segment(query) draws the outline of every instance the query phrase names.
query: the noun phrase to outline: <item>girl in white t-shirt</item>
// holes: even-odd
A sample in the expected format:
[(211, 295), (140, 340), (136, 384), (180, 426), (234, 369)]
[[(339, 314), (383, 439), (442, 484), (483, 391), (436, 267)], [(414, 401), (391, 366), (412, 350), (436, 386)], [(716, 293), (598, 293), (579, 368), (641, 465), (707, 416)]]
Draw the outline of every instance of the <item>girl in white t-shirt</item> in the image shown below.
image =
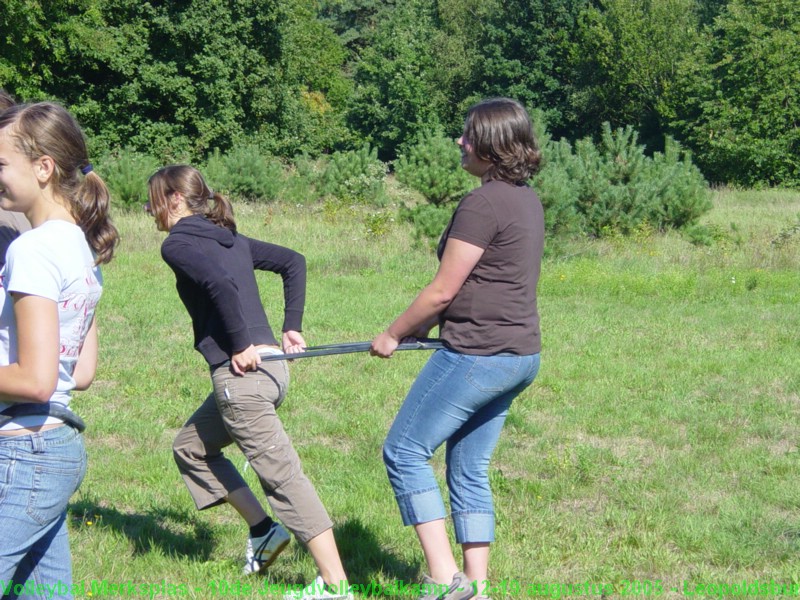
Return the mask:
[(87, 388), (94, 377), (97, 354), (97, 336), (94, 313), (102, 291), (102, 279), (98, 265), (110, 261), (119, 236), (108, 218), (109, 193), (101, 178), (92, 171), (81, 129), (62, 106), (50, 103), (16, 105), (0, 113), (0, 208), (24, 214), (33, 227), (10, 244), (5, 265), (0, 273), (0, 531), (5, 532), (0, 545), (0, 584), (3, 590), (38, 597), (72, 598), (71, 563), (66, 524), (66, 509), (69, 498), (82, 481), (86, 466), (86, 456), (80, 431), (81, 423), (69, 410), (70, 390)]

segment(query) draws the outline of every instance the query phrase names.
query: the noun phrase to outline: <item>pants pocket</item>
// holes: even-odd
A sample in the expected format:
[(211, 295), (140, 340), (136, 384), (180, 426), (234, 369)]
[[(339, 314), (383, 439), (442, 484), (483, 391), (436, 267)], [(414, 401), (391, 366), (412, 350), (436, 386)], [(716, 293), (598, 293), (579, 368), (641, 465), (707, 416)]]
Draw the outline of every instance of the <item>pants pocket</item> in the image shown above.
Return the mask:
[(70, 497), (78, 489), (84, 478), (86, 469), (86, 457), (83, 445), (78, 439), (78, 444), (70, 454), (60, 453), (40, 460), (39, 455), (35, 455), (35, 461), (27, 510), (27, 514), (35, 521), (41, 525), (45, 525), (51, 522), (62, 514), (66, 508)]
[(520, 366), (520, 358), (515, 356), (499, 356), (495, 357), (477, 357), (466, 375), (466, 381), (478, 391), (488, 393), (497, 393), (502, 392), (516, 385)]
[(259, 387), (260, 383), (258, 378), (245, 376), (241, 377), (229, 378), (219, 384), (214, 385), (215, 398), (220, 412), (225, 420), (234, 424), (241, 417), (236, 407), (244, 402), (258, 401), (259, 395)]

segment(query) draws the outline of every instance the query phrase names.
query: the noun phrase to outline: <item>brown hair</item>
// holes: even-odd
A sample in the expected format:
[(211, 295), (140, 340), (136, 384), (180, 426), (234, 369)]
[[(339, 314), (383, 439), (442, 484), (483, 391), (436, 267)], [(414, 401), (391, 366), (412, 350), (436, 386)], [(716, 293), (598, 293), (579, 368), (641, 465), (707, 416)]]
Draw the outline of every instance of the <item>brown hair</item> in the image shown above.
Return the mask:
[(17, 104), (13, 97), (9, 94), (2, 88), (0, 88), (0, 112)]
[(115, 247), (119, 240), (119, 235), (109, 216), (110, 194), (103, 180), (91, 169), (85, 139), (79, 125), (66, 109), (55, 103), (44, 102), (32, 104), (15, 104), (0, 114), (0, 129), (11, 126), (9, 132), (17, 148), (32, 161), (46, 155), (53, 159), (55, 167), (51, 182), (56, 193), (67, 202), (67, 208), (83, 231), (90, 246), (96, 254), (96, 264), (107, 263), (112, 259)]
[[(148, 179), (148, 195), (151, 209), (158, 223), (162, 226), (166, 225), (169, 208), (168, 197), (174, 193), (178, 192), (182, 194), (190, 212), (204, 216), (217, 225), (236, 232), (236, 227), (231, 202), (221, 194), (211, 191), (200, 172), (195, 168), (189, 165), (170, 165), (161, 168)], [(209, 200), (213, 200), (215, 205), (209, 206)]]
[(490, 179), (498, 179), (514, 184), (523, 183), (539, 171), (541, 157), (541, 153), (534, 135), (530, 118), (524, 107), (517, 101), (507, 98), (492, 98), (477, 103), (469, 109), (464, 128), (464, 135), (478, 158), (492, 163), (487, 173)]

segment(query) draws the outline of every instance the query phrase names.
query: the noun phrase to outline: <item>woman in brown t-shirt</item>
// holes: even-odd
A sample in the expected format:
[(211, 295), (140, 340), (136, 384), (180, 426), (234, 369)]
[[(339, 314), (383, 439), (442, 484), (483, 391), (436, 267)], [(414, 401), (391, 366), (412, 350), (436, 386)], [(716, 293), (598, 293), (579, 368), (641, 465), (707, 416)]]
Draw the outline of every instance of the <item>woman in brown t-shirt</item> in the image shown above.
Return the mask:
[[(540, 334), (536, 295), (544, 238), (543, 208), (535, 192), (525, 183), (539, 168), (540, 154), (528, 114), (517, 101), (497, 97), (474, 105), (468, 112), (463, 135), (458, 141), (462, 151), (462, 168), (481, 179), (481, 186), (463, 197), (439, 243), (440, 267), (435, 277), (404, 312), (372, 342), (372, 355), (390, 357), (404, 336), (425, 335), (437, 321), (447, 349), (436, 351), (417, 377), (402, 406), (384, 443), (384, 459), (404, 524), (415, 526), (430, 572), (424, 583), (446, 585), (429, 596), (458, 600), (487, 594), (489, 546), (494, 540), (494, 511), (488, 477), (488, 464), (513, 399), (532, 383), (539, 369)], [(457, 542), (463, 546), (464, 571), (459, 571), (445, 530), (445, 506), (428, 460), (445, 441), (448, 485)]]

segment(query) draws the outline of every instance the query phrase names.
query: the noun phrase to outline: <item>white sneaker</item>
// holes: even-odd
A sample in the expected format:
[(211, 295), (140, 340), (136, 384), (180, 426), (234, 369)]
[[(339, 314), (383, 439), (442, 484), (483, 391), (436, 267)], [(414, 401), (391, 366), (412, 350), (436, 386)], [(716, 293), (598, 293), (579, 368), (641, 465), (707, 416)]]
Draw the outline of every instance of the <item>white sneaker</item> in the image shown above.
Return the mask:
[(284, 595), (284, 600), (353, 600), (353, 594), (348, 590), (338, 590), (330, 586), (326, 585), (321, 575), (317, 575), (316, 579), (311, 583), (302, 589), (302, 591), (291, 592)]
[(288, 544), (290, 540), (290, 536), (283, 526), (276, 522), (274, 522), (267, 533), (263, 536), (254, 538), (248, 537), (246, 548), (246, 562), (243, 570), (245, 575), (253, 574), (271, 565), (280, 553)]

